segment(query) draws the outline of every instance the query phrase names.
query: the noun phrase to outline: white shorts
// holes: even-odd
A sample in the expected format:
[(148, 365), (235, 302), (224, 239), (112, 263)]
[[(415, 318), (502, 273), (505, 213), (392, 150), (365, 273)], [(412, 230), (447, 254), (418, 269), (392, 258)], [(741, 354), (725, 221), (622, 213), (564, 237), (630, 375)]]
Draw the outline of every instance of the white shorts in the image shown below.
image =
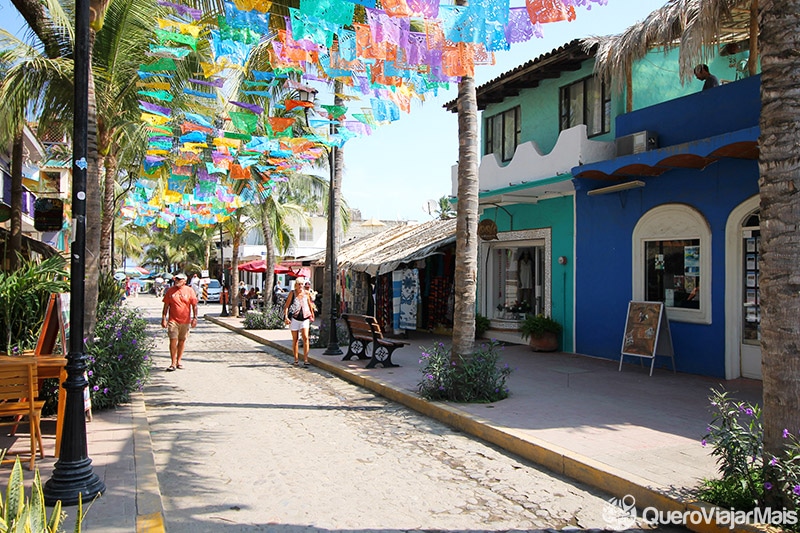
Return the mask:
[(310, 326), (310, 319), (306, 319), (301, 321), (294, 318), (292, 318), (290, 324), (290, 331), (308, 330)]

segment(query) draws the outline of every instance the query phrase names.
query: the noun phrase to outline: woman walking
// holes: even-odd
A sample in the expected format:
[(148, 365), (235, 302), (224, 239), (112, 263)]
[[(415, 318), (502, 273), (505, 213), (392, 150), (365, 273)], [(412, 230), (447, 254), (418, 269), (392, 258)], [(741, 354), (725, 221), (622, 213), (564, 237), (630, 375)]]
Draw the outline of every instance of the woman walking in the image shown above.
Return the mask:
[(304, 356), (304, 366), (309, 366), (308, 356), (310, 348), (309, 337), (309, 331), (310, 323), (314, 321), (313, 303), (309, 294), (304, 288), (304, 279), (298, 278), (295, 282), (294, 289), (288, 296), (284, 305), (284, 315), (285, 323), (289, 325), (292, 337), (292, 344), (295, 366), (299, 365), (298, 344), (298, 338), (300, 333), (302, 333)]

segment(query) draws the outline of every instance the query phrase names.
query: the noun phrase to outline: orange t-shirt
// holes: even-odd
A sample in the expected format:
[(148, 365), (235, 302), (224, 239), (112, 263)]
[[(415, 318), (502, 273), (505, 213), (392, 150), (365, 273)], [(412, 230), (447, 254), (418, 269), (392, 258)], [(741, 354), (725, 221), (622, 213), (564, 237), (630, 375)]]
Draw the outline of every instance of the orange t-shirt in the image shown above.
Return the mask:
[(191, 310), (198, 302), (195, 291), (189, 286), (185, 285), (181, 287), (173, 286), (168, 289), (162, 301), (169, 306), (169, 320), (181, 324), (186, 324), (191, 323)]

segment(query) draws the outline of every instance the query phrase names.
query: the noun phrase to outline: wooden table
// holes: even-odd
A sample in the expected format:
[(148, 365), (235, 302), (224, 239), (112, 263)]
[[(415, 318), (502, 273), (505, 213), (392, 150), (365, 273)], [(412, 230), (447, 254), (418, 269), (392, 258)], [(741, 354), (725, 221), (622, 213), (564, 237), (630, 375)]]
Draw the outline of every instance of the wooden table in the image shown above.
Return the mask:
[(40, 384), (43, 379), (54, 378), (58, 378), (58, 401), (56, 427), (55, 457), (59, 457), (66, 398), (66, 392), (62, 385), (68, 376), (65, 368), (67, 363), (67, 358), (60, 355), (44, 355), (36, 356), (29, 353), (24, 353), (20, 356), (16, 356), (0, 355), (0, 365), (3, 361), (10, 360), (17, 361), (26, 360), (30, 360), (36, 364), (37, 374)]

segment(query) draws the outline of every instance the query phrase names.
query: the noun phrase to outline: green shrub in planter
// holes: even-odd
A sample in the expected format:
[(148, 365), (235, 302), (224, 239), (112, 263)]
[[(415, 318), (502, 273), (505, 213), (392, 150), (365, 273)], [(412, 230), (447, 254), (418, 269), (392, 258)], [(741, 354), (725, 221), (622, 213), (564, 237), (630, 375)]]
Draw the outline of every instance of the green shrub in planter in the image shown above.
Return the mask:
[(475, 338), (479, 338), (483, 336), (484, 333), (490, 329), (490, 319), (478, 313), (475, 317)]
[(556, 335), (560, 334), (563, 328), (560, 324), (551, 318), (542, 314), (534, 315), (528, 314), (520, 325), (520, 332), (523, 339), (527, 339), (533, 337), (539, 337), (546, 333), (552, 333)]

